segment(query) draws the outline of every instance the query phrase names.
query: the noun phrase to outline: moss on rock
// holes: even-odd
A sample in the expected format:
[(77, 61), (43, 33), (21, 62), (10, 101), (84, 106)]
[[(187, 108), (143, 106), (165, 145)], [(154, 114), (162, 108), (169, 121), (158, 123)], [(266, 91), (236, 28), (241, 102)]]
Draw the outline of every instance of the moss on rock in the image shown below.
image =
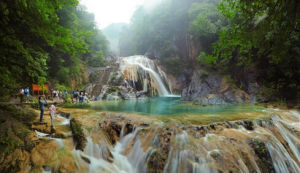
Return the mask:
[(87, 140), (85, 136), (81, 125), (76, 119), (72, 118), (70, 122), (70, 125), (73, 136), (73, 138), (75, 142), (75, 146), (77, 150), (81, 150), (83, 151), (86, 145)]
[(258, 159), (258, 160), (255, 161), (259, 164), (258, 165), (262, 172), (267, 172), (274, 173), (275, 171), (270, 154), (266, 147), (264, 142), (259, 139), (250, 139), (248, 142), (249, 144), (253, 149)]

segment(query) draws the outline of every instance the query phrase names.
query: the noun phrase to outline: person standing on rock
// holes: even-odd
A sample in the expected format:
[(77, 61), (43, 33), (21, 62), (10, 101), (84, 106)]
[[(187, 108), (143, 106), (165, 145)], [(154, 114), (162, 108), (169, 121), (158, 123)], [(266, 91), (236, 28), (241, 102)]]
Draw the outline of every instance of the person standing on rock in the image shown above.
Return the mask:
[(52, 104), (49, 108), (51, 121), (51, 132), (54, 132), (55, 130), (54, 123), (56, 110), (56, 106), (54, 106), (58, 103), (56, 103)]
[(40, 122), (43, 122), (44, 108), (47, 103), (47, 101), (43, 98), (45, 97), (41, 96), (40, 95), (39, 100), (40, 112), (41, 110), (40, 115)]

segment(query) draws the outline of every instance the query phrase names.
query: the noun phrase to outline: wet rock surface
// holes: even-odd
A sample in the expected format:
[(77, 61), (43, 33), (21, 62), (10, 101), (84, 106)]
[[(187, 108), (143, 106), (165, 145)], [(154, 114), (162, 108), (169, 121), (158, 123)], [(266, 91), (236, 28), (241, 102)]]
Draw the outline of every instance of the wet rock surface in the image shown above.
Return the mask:
[(202, 106), (210, 105), (231, 104), (252, 102), (256, 102), (256, 97), (255, 93), (260, 88), (256, 85), (251, 87), (248, 93), (240, 89), (233, 84), (229, 82), (223, 75), (210, 73), (204, 70), (198, 70), (193, 73), (190, 84), (185, 88), (183, 89), (182, 94), (182, 100), (194, 101), (195, 104), (204, 105)]
[[(141, 139), (144, 150), (148, 153), (144, 160), (147, 164), (147, 172), (161, 172), (175, 170), (180, 172), (191, 171), (202, 168), (211, 172), (263, 172), (272, 173), (276, 172), (274, 166), (275, 163), (265, 143), (268, 142), (268, 135), (258, 133), (257, 130), (267, 128), (272, 131), (269, 135), (273, 135), (281, 141), (285, 140), (276, 132), (274, 123), (272, 119), (251, 120), (243, 120), (222, 122), (205, 125), (190, 125), (166, 123), (163, 125), (155, 126), (136, 120), (126, 117), (107, 117), (100, 125), (110, 136), (114, 136), (114, 142), (122, 140), (121, 133), (125, 136), (134, 133), (129, 130), (133, 127), (138, 129), (137, 137), (133, 140)], [(289, 153), (293, 155), (288, 143), (284, 142), (282, 144), (287, 148)], [(129, 150), (133, 147), (134, 141), (133, 141)], [(294, 172), (295, 169), (291, 168), (289, 171)], [(202, 147), (207, 148), (201, 152)]]
[(83, 151), (86, 145), (87, 139), (86, 141), (86, 137), (83, 131), (81, 124), (74, 118), (72, 118), (70, 122), (70, 127), (72, 131), (74, 142), (75, 140), (76, 149), (81, 150)]
[(270, 154), (267, 149), (264, 142), (258, 139), (249, 139), (248, 142), (249, 144), (253, 149), (257, 157), (255, 158), (257, 159), (256, 162), (257, 162), (259, 167), (261, 168), (262, 172), (266, 172), (275, 173), (275, 171)]

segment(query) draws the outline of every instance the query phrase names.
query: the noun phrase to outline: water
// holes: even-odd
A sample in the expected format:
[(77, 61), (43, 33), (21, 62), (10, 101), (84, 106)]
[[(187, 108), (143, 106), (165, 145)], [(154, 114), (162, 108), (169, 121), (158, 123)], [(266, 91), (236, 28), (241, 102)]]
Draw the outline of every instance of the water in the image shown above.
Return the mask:
[[(254, 123), (253, 130), (247, 130), (243, 124), (236, 124), (235, 128), (227, 127), (223, 124), (219, 125), (218, 130), (209, 129), (205, 132), (196, 130), (192, 127), (183, 125), (185, 129), (179, 128), (175, 128), (172, 124), (168, 125), (144, 127), (138, 126), (131, 122), (134, 125), (132, 133), (125, 134), (125, 123), (119, 121), (115, 121), (111, 124), (119, 123), (123, 125), (120, 129), (119, 139), (115, 145), (106, 142), (109, 136), (103, 135), (98, 139), (95, 135), (104, 133), (101, 128), (97, 128), (95, 132), (89, 134), (84, 152), (77, 150), (73, 150), (74, 158), (79, 172), (88, 172), (92, 173), (101, 172), (130, 173), (146, 173), (150, 169), (159, 169), (160, 172), (169, 173), (183, 173), (187, 172), (196, 173), (216, 173), (221, 171), (228, 172), (267, 172), (260, 166), (270, 164), (268, 169), (277, 173), (296, 173), (300, 172), (299, 145), (300, 145), (299, 136), (300, 128), (299, 124), (300, 120), (299, 112), (268, 109), (256, 106), (225, 106), (221, 107), (205, 107), (205, 114), (210, 111), (212, 113), (218, 112), (219, 116), (233, 112), (239, 112), (244, 111), (247, 116), (248, 112), (270, 113), (274, 115), (271, 119), (263, 120), (262, 124)], [(176, 98), (153, 98), (152, 104), (159, 104), (162, 100), (165, 105), (187, 105)], [(262, 144), (254, 143), (260, 147), (259, 152), (268, 153), (268, 154), (259, 155), (265, 158), (261, 158), (254, 152), (254, 148), (250, 145), (249, 141), (260, 141)], [(161, 166), (157, 167), (152, 162), (156, 162), (158, 166), (164, 160)], [(167, 127), (172, 130), (166, 130)], [(198, 108), (190, 106), (194, 109)]]
[(70, 122), (70, 119), (64, 117), (59, 114), (56, 116), (63, 121), (59, 124), (62, 125), (64, 125), (69, 126)]
[(141, 79), (142, 77), (142, 81), (143, 91), (146, 92), (148, 88), (147, 85), (149, 85), (147, 78), (144, 73), (140, 73), (139, 68), (140, 68), (145, 72), (149, 74), (150, 80), (149, 78), (151, 88), (157, 90), (159, 96), (166, 96), (171, 95), (164, 83), (162, 79), (167, 79), (166, 75), (153, 61), (146, 57), (137, 55), (138, 56), (134, 56), (122, 58), (121, 65), (120, 64), (121, 70), (122, 70), (125, 77), (125, 79), (137, 82), (139, 78)]
[(149, 99), (137, 100), (132, 100), (110, 101), (100, 101), (94, 104), (93, 109), (104, 111), (123, 112), (132, 113), (136, 113), (155, 116), (158, 115), (173, 115), (194, 114), (229, 114), (233, 113), (254, 112), (263, 113), (264, 109), (263, 107), (248, 105), (234, 105), (214, 106), (204, 107), (196, 106), (184, 101), (181, 101), (179, 97), (154, 97)]

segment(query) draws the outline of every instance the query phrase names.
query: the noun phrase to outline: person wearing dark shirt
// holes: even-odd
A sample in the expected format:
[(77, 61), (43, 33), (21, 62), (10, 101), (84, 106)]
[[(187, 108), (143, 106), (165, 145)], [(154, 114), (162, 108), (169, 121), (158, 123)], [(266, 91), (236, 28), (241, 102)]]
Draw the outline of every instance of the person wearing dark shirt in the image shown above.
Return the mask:
[(47, 101), (43, 98), (45, 97), (41, 96), (40, 95), (39, 100), (40, 112), (41, 110), (40, 115), (40, 122), (43, 122), (44, 108), (47, 103)]

